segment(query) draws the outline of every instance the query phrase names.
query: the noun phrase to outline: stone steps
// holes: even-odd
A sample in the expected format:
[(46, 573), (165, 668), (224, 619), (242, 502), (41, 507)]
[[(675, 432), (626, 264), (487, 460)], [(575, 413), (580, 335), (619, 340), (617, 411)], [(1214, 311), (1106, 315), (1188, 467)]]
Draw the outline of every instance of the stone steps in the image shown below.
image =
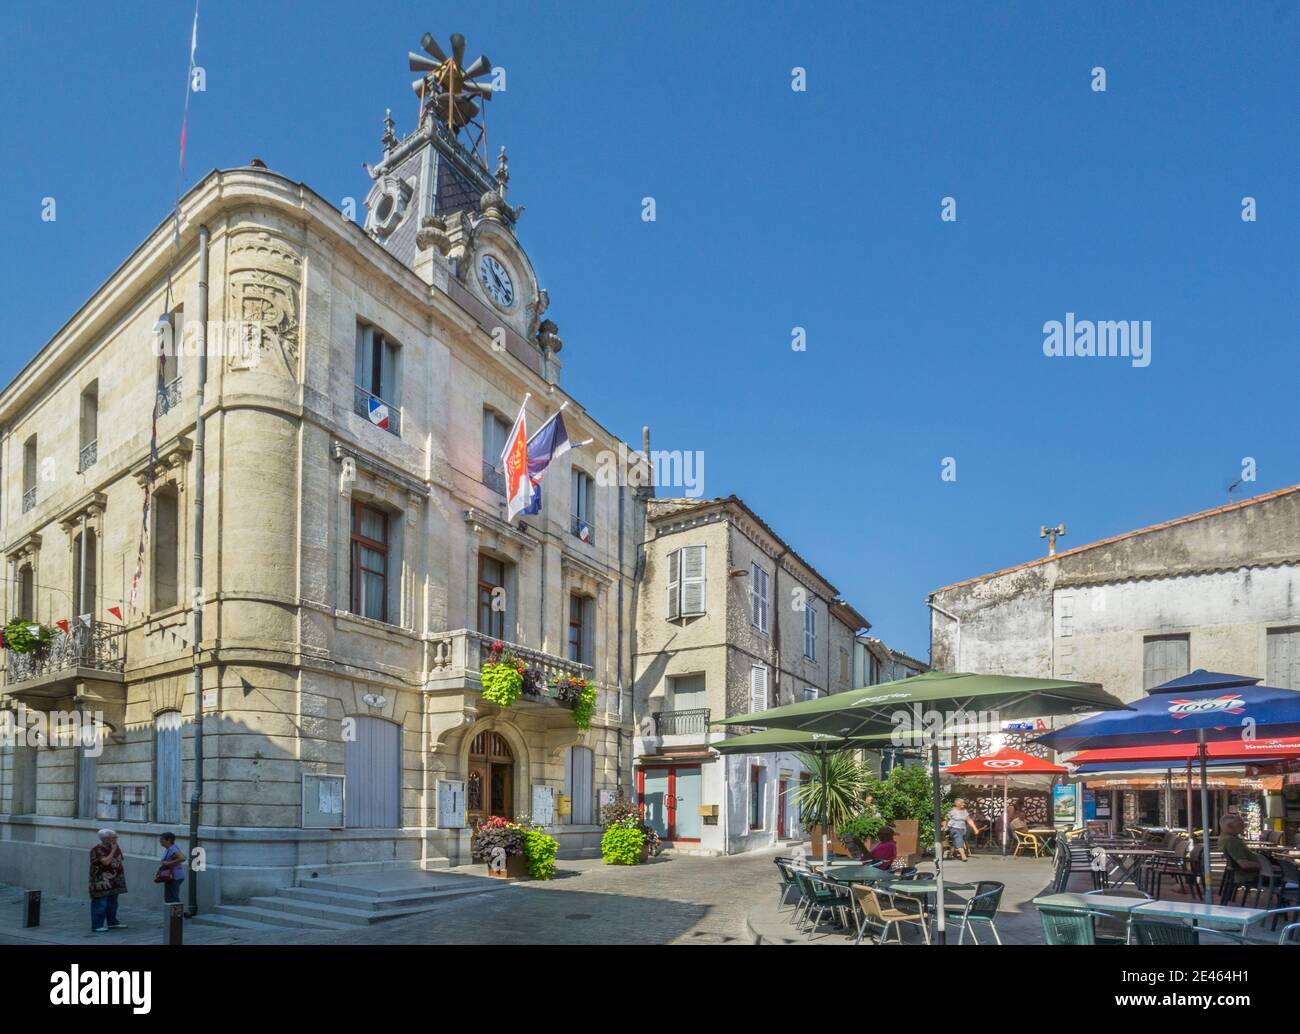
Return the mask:
[(420, 873), (416, 872), (362, 878), (344, 875), (300, 881), (298, 886), (279, 889), (274, 895), (254, 897), (243, 904), (219, 904), (213, 912), (199, 915), (193, 922), (243, 929), (292, 928), (343, 930), (430, 911), (447, 902), (468, 896), (501, 890), (509, 885), (506, 881), (464, 874)]

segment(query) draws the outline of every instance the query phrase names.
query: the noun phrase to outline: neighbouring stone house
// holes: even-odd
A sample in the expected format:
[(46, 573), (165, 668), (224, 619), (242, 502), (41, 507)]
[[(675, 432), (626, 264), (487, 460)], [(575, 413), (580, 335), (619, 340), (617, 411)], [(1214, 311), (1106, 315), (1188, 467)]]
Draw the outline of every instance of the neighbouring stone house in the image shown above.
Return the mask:
[(648, 821), (679, 850), (729, 854), (761, 848), (801, 834), (795, 790), (809, 775), (796, 754), (717, 756), (708, 745), (736, 732), (711, 729), (710, 721), (852, 688), (854, 635), (868, 627), (866, 621), (838, 597), (837, 590), (737, 496), (706, 499), (653, 499), (648, 505), (644, 568), (639, 584), (633, 694), (637, 730), (635, 745), (637, 789)]
[[(930, 594), (932, 659), (936, 669), (1051, 677), (1096, 682), (1123, 700), (1137, 699), (1147, 689), (1198, 668), (1257, 677), (1272, 685), (1300, 690), (1300, 484), (1101, 540), (937, 589)], [(1125, 796), (1123, 821), (1156, 816), (1158, 791)]]
[[(469, 822), (489, 814), (550, 822), (566, 856), (596, 851), (600, 798), (631, 779), (631, 712), (620, 691), (630, 673), (634, 567), (645, 521), (643, 491), (598, 475), (598, 458), (629, 451), (560, 385), (560, 340), (507, 201), (504, 157), (495, 173), (429, 114), (402, 140), (387, 125), (363, 229), (298, 181), (254, 163), (208, 174), (180, 200), (178, 246), (169, 215), (0, 393), (4, 621), (71, 622), (42, 655), (8, 655), (2, 708), (103, 714), (102, 754), (54, 743), (0, 745), (0, 881), (81, 895), (95, 828), (118, 828), (137, 888), (151, 880), (159, 831), (186, 831), (194, 779), (195, 707), (191, 670), (192, 600), (203, 609), (199, 656), (205, 781), (200, 832), (208, 866), (199, 883), (204, 904), (261, 894), (309, 874), (469, 862)], [(530, 429), (563, 406), (571, 441), (592, 441), (556, 460), (545, 475), (541, 514), (505, 521), (499, 454), (524, 397)], [(600, 690), (588, 731), (551, 686), (504, 709), (483, 700), (479, 667), (494, 640), (504, 640), (543, 677), (589, 678)], [(197, 342), (207, 312), (202, 585), (194, 584)], [(156, 411), (158, 446), (139, 597), (130, 607)], [(182, 345), (163, 360), (160, 391), (154, 347), (160, 315)]]

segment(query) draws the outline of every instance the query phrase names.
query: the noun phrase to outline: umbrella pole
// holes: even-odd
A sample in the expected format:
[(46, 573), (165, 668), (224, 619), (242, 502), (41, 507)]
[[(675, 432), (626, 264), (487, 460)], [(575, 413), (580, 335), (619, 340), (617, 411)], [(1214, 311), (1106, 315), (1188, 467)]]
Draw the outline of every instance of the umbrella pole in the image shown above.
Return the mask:
[(1194, 829), (1193, 814), (1192, 766), (1191, 759), (1187, 761), (1186, 784), (1186, 813), (1187, 831), (1190, 837)]
[(821, 819), (822, 847), (822, 853), (823, 873), (829, 867), (828, 841), (828, 825), (829, 813), (828, 790), (828, 756), (825, 747), (821, 751), (822, 813)]
[(942, 830), (941, 824), (942, 799), (940, 783), (937, 735), (933, 735), (931, 744), (934, 838), (936, 873), (935, 915), (937, 924), (935, 944), (946, 944), (943, 873)]
[(1009, 796), (1009, 776), (1004, 776), (1004, 803), (1001, 827), (1001, 853), (1005, 858), (1007, 847), (1007, 832), (1008, 818)]
[(1207, 749), (1205, 743), (1205, 731), (1198, 730), (1200, 764), (1203, 851), (1202, 860), (1205, 905), (1212, 905), (1210, 841), (1210, 828), (1208, 804), (1207, 769)]

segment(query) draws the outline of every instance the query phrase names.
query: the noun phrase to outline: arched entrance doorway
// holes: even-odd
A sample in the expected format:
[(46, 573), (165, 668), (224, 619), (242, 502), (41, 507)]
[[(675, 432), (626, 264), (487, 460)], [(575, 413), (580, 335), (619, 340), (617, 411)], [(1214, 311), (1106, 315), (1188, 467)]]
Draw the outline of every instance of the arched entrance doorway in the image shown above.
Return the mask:
[(513, 819), (514, 757), (505, 738), (498, 732), (487, 730), (477, 734), (471, 743), (468, 759), (468, 770), (466, 786), (466, 810), (468, 819), (472, 825), (489, 816), (497, 816), (508, 819)]

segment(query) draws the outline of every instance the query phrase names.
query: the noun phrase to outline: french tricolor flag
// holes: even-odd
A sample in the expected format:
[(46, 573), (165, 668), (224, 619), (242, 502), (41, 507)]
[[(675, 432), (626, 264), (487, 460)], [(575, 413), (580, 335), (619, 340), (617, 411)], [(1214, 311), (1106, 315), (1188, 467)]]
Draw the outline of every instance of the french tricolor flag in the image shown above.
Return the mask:
[(388, 429), (389, 425), (389, 410), (386, 404), (374, 398), (368, 399), (368, 413), (370, 421), (381, 429)]

